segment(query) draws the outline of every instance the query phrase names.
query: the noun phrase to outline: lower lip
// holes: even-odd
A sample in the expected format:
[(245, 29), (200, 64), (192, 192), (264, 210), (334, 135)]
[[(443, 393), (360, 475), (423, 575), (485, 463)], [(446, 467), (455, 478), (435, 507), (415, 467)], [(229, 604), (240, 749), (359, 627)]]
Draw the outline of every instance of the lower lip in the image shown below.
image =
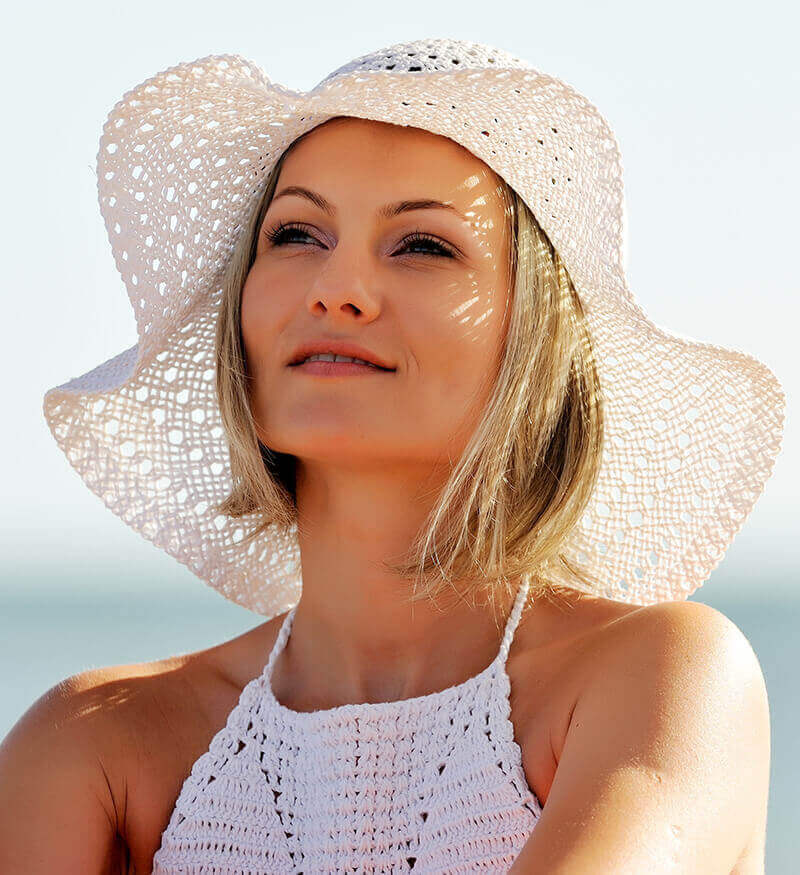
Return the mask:
[(353, 362), (333, 362), (317, 360), (297, 365), (291, 366), (294, 370), (313, 375), (326, 376), (347, 376), (373, 374), (386, 374), (394, 372)]

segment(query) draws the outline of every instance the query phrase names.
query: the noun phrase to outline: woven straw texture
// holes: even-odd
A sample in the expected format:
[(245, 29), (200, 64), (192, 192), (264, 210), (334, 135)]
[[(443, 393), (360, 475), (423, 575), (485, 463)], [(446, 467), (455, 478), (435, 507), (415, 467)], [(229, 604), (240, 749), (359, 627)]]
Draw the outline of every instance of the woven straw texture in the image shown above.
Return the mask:
[(593, 104), (565, 83), (498, 49), (463, 41), (425, 40), (388, 47), (350, 62), (304, 93), (271, 82), (257, 65), (237, 55), (210, 56), (167, 69), (127, 92), (111, 111), (104, 126), (97, 158), (99, 201), (115, 259), (134, 309), (139, 343), (88, 372), (46, 392), (43, 411), (54, 438), (85, 483), (115, 514), (228, 598), (270, 619), (298, 602), (301, 584), (296, 528), (283, 534), (275, 528), (246, 549), (240, 543), (257, 519), (231, 520), (211, 510), (231, 489), (229, 458), (214, 389), (214, 329), (223, 273), (239, 232), (277, 158), (296, 137), (334, 116), (347, 115), (418, 127), (453, 139), (489, 165), (522, 196), (561, 255), (582, 299), (597, 352), (607, 418), (604, 460), (596, 490), (564, 552), (592, 575), (600, 596), (640, 604), (685, 598), (697, 589), (717, 565), (763, 489), (780, 448), (785, 400), (780, 384), (766, 365), (741, 352), (692, 340), (654, 325), (636, 302), (625, 279), (625, 218), (621, 158), (614, 134)]

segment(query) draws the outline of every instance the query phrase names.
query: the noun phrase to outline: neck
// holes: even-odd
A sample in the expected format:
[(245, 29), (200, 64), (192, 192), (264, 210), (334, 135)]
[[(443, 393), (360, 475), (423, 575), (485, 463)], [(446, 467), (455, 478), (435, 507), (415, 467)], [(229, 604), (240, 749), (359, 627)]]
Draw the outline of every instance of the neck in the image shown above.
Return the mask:
[[(459, 598), (455, 595), (435, 604), (427, 599), (409, 605), (412, 584), (388, 573), (381, 563), (396, 560), (407, 549), (429, 510), (410, 494), (404, 501), (398, 487), (388, 496), (385, 480), (372, 490), (327, 490), (323, 494), (298, 493), (298, 532), (302, 561), (303, 587), (283, 661), (284, 688), (304, 691), (318, 709), (348, 702), (390, 701), (422, 695), (460, 683), (486, 668), (496, 656), (519, 583), (497, 595), (494, 605), (478, 598)], [(468, 581), (454, 584), (457, 593), (468, 591)]]

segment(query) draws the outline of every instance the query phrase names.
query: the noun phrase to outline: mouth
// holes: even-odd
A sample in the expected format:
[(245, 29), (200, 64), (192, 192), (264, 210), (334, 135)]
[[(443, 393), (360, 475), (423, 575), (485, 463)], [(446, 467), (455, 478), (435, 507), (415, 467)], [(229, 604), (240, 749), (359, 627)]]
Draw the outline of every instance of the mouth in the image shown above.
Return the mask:
[(289, 365), (293, 370), (303, 374), (328, 377), (351, 376), (362, 376), (395, 373), (395, 369), (390, 369), (367, 363), (318, 360), (305, 360), (307, 361)]

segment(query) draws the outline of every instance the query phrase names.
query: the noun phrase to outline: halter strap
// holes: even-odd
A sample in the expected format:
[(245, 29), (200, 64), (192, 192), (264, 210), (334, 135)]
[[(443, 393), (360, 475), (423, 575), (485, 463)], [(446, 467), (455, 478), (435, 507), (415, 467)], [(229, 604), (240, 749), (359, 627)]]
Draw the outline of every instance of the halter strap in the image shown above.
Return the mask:
[(530, 577), (526, 575), (523, 579), (519, 587), (514, 604), (507, 621), (498, 656), (500, 663), (505, 665), (510, 649), (516, 629), (520, 620), (530, 585)]

